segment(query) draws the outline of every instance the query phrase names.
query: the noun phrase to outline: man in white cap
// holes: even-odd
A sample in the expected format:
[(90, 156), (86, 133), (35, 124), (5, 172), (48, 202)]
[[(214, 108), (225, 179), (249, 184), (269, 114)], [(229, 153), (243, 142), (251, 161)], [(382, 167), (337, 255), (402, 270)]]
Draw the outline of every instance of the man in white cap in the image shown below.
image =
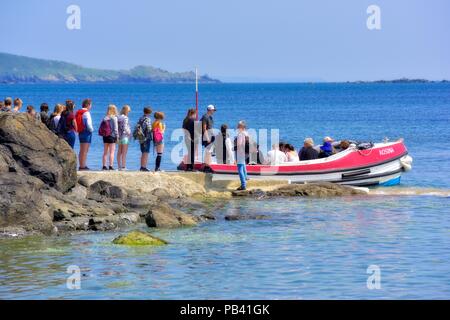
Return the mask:
[(319, 154), (317, 150), (314, 149), (314, 142), (312, 138), (306, 138), (304, 141), (304, 145), (302, 149), (300, 150), (299, 155), (300, 161), (302, 161), (318, 159)]
[(203, 138), (202, 140), (202, 144), (205, 148), (204, 163), (208, 166), (211, 162), (212, 155), (215, 137), (213, 130), (214, 124), (213, 116), (216, 110), (215, 105), (208, 105), (207, 109), (207, 113), (203, 115), (201, 119), (202, 127), (202, 134)]

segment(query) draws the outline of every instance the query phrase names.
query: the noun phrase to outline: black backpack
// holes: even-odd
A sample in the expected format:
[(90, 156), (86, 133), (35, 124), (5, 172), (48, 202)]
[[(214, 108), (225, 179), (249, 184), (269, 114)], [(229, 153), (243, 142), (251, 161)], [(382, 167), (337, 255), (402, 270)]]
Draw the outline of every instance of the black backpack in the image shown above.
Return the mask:
[(61, 114), (61, 116), (57, 126), (56, 127), (56, 133), (58, 136), (62, 136), (66, 135), (68, 131), (67, 128), (67, 117), (68, 113), (64, 113), (66, 114)]

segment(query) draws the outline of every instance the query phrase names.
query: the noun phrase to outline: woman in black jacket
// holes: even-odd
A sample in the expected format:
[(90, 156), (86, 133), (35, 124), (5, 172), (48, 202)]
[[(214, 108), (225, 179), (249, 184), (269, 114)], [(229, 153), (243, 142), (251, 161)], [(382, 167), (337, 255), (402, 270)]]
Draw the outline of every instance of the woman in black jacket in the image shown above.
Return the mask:
[(183, 125), (182, 128), (184, 129), (185, 139), (184, 139), (187, 150), (188, 150), (188, 154), (186, 167), (186, 171), (194, 171), (195, 155), (195, 129), (196, 109), (189, 109), (185, 118), (183, 121)]

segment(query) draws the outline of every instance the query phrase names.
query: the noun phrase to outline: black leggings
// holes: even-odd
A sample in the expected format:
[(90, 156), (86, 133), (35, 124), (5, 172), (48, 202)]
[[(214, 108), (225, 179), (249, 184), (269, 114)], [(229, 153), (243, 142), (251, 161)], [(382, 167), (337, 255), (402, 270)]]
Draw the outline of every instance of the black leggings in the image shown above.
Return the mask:
[(161, 162), (162, 158), (162, 153), (157, 153), (157, 155), (155, 163), (155, 171), (159, 171), (160, 169)]
[(195, 162), (195, 145), (193, 141), (185, 141), (185, 144), (188, 151), (188, 160), (187, 167), (193, 167)]

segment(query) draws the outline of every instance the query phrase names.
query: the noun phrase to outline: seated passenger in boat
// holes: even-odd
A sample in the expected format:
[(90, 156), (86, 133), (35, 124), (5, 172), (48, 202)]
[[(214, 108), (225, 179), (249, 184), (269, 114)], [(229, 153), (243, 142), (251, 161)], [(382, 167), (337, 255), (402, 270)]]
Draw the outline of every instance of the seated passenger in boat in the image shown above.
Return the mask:
[(228, 127), (225, 123), (221, 127), (221, 132), (215, 137), (214, 141), (217, 163), (220, 164), (234, 164), (234, 155), (232, 142), (227, 131), (228, 131)]
[(324, 140), (323, 144), (324, 145), (320, 146), (319, 158), (325, 158), (330, 156), (336, 153), (336, 151), (333, 146), (332, 144), (334, 140), (333, 139), (329, 137), (325, 137)]
[(338, 147), (339, 149), (339, 151), (343, 151), (348, 149), (350, 146), (350, 142), (347, 140), (341, 140)]
[(249, 144), (249, 156), (247, 164), (253, 165), (258, 164), (265, 164), (263, 152), (260, 150), (260, 146), (252, 139), (250, 139)]
[(300, 150), (299, 155), (300, 161), (304, 161), (318, 159), (318, 155), (319, 155), (318, 151), (314, 149), (314, 142), (312, 138), (306, 138), (304, 141), (304, 145), (302, 149)]
[(296, 162), (300, 161), (299, 158), (299, 156), (295, 150), (294, 146), (290, 144), (285, 144), (284, 148), (287, 159), (287, 162)]
[(285, 153), (281, 151), (280, 150), (280, 146), (279, 144), (275, 144), (272, 146), (272, 150), (268, 152), (266, 162), (266, 164), (271, 165), (278, 165), (284, 162), (287, 162), (287, 158)]

